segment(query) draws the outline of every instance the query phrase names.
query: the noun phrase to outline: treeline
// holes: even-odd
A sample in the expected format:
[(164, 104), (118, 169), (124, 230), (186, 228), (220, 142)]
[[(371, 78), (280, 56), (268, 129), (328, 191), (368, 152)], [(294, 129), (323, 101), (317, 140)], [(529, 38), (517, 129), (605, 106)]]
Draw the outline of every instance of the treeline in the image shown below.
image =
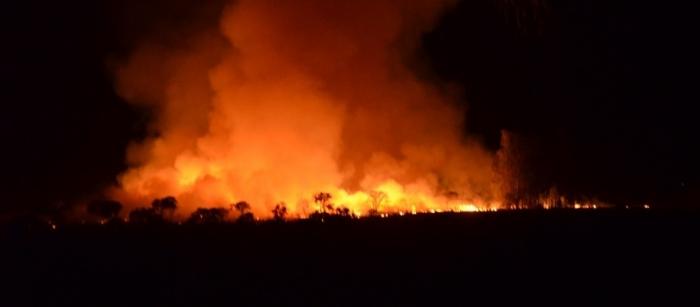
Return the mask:
[[(150, 207), (142, 207), (133, 209), (123, 219), (122, 214), (124, 206), (116, 200), (103, 199), (91, 201), (86, 208), (87, 217), (91, 222), (95, 222), (100, 224), (115, 223), (146, 224), (178, 223), (197, 224), (210, 224), (231, 222), (244, 223), (252, 223), (258, 220), (253, 213), (251, 206), (247, 201), (241, 201), (231, 204), (227, 207), (199, 207), (184, 220), (177, 217), (176, 212), (180, 207), (177, 199), (173, 196), (167, 196), (162, 198), (157, 198), (152, 201)], [(313, 195), (313, 200), (319, 208), (309, 215), (309, 219), (323, 221), (330, 219), (345, 219), (357, 217), (348, 207), (333, 205), (331, 193), (320, 192)], [(289, 211), (285, 202), (279, 202), (270, 212), (272, 217), (269, 221), (283, 222), (287, 220)]]
[[(291, 219), (302, 219), (312, 222), (343, 221), (360, 217), (346, 206), (334, 204), (332, 193), (319, 192), (311, 196), (316, 208), (311, 212), (302, 216), (296, 215), (290, 217), (290, 211), (286, 203), (280, 201), (270, 210), (270, 214), (263, 217), (255, 217), (251, 204), (245, 201), (240, 201), (227, 206), (209, 207), (199, 207), (188, 215), (178, 214), (183, 211), (180, 204), (174, 195), (154, 199), (149, 206), (143, 206), (134, 208), (127, 212), (125, 206), (118, 201), (111, 199), (95, 199), (89, 202), (84, 206), (72, 206), (59, 202), (40, 212), (31, 212), (19, 213), (12, 216), (0, 217), (0, 225), (8, 226), (23, 229), (56, 229), (65, 225), (80, 224), (113, 225), (125, 224), (134, 225), (164, 225), (177, 224), (194, 225), (231, 223), (244, 224), (269, 223), (284, 223)], [(386, 217), (394, 214), (390, 212), (382, 212), (381, 208), (388, 197), (382, 192), (371, 193), (370, 208), (364, 215), (368, 217)]]

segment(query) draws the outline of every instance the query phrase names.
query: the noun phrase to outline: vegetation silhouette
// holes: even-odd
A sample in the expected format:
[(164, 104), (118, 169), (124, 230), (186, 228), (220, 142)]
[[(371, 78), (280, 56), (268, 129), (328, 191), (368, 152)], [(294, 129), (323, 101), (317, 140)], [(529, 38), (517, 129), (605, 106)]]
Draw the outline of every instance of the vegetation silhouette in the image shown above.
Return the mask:
[(247, 212), (251, 210), (251, 208), (250, 204), (244, 201), (239, 201), (233, 205), (233, 208), (242, 214)]
[(150, 208), (143, 207), (134, 209), (129, 213), (128, 220), (130, 223), (139, 224), (162, 224), (168, 221), (172, 221), (174, 218), (174, 214), (178, 207), (178, 203), (176, 198), (172, 196), (167, 196), (162, 198), (157, 198), (152, 201)]
[(247, 223), (252, 223), (256, 220), (252, 212), (250, 212), (251, 208), (250, 204), (244, 201), (240, 201), (231, 206), (238, 212), (238, 215), (237, 222), (246, 224)]
[(332, 196), (330, 193), (324, 192), (320, 192), (313, 195), (314, 200), (317, 204), (319, 209), (314, 212), (309, 216), (309, 220), (319, 222), (334, 221), (351, 219), (356, 217), (350, 210), (349, 208), (342, 206), (337, 207), (331, 202)]
[(339, 217), (348, 218), (352, 218), (356, 216), (351, 212), (349, 208), (345, 207), (338, 207), (336, 208), (335, 209), (335, 215)]
[(378, 216), (380, 215), (380, 211), (382, 207), (386, 201), (388, 196), (385, 192), (379, 191), (371, 191), (369, 192), (370, 200), (370, 208), (367, 213), (368, 216)]
[(286, 204), (283, 202), (279, 203), (278, 203), (272, 211), (273, 215), (273, 220), (275, 221), (282, 222), (286, 220), (287, 210)]
[(171, 196), (167, 196), (159, 199), (154, 199), (151, 205), (156, 214), (158, 214), (165, 218), (172, 218), (177, 207), (178, 202), (175, 197)]
[(373, 209), (377, 211), (379, 211), (386, 201), (387, 199), (387, 195), (385, 192), (379, 191), (369, 191), (371, 209)]
[(332, 196), (330, 193), (324, 192), (318, 192), (320, 193), (316, 193), (313, 197), (315, 202), (319, 205), (320, 211), (322, 213), (328, 213), (328, 211), (332, 211), (333, 210), (333, 206), (331, 202)]

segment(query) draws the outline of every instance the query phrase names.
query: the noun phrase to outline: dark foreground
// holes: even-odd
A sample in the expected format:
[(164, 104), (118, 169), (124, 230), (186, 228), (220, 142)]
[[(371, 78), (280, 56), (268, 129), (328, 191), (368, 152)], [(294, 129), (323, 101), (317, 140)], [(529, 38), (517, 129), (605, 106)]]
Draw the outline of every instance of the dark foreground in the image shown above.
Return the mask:
[(688, 212), (598, 210), (594, 211), (529, 211), (474, 214), (449, 214), (354, 220), (319, 223), (307, 221), (282, 224), (137, 227), (133, 225), (92, 226), (80, 225), (60, 228), (54, 231), (4, 229), (2, 235), (2, 294), (0, 306), (176, 306), (259, 306), (270, 305), (321, 306), (404, 306), (408, 305), (441, 306), (490, 305), (501, 303), (548, 303), (562, 306), (649, 303), (656, 305), (694, 305), (700, 282), (699, 268), (700, 214)]

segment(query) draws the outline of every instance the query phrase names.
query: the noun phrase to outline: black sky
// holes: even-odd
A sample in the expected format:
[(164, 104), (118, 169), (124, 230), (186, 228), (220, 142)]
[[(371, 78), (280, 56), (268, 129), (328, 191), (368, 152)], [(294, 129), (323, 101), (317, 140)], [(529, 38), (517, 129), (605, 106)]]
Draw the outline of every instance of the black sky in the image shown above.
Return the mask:
[[(546, 7), (502, 6), (508, 1), (464, 0), (444, 18), (436, 30), (424, 36), (421, 53), (436, 78), (463, 86), (468, 107), (466, 130), (478, 136), (493, 150), (498, 149), (499, 131), (505, 128), (527, 138), (536, 154), (532, 161), (533, 176), (543, 185), (556, 185), (562, 190), (620, 202), (649, 202), (665, 206), (693, 206), (700, 196), (696, 102), (697, 60), (696, 10), (680, 1), (648, 2), (628, 0), (549, 0)], [(216, 13), (216, 5), (192, 10), (197, 1), (13, 1), (2, 5), (1, 112), (3, 196), (0, 211), (44, 208), (53, 202), (88, 197), (113, 182), (124, 166), (124, 151), (129, 140), (142, 137), (149, 117), (148, 110), (135, 110), (116, 95), (109, 69), (110, 60), (124, 56), (145, 33), (156, 33), (164, 27), (188, 22), (190, 18), (208, 18)]]

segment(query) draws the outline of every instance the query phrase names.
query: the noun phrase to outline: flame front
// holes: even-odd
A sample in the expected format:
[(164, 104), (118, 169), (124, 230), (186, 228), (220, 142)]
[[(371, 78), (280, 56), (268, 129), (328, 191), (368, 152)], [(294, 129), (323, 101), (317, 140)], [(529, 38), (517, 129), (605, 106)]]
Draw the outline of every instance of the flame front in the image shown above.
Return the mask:
[(416, 0), (410, 1), (240, 0), (223, 11), (219, 26), (182, 39), (184, 46), (167, 48), (152, 41), (138, 49), (117, 72), (118, 89), (125, 98), (134, 103), (146, 103), (157, 111), (158, 117), (153, 124), (154, 136), (131, 146), (127, 155), (132, 167), (121, 176), (113, 195), (128, 205), (136, 206), (165, 195), (176, 196), (187, 213), (199, 207), (223, 206), (242, 200), (249, 202), (255, 215), (268, 217), (277, 203), (285, 202), (291, 215), (303, 217), (319, 209), (312, 196), (318, 192), (331, 192), (333, 205), (346, 207), (361, 216), (371, 211), (405, 213), (421, 211), (472, 211), (498, 207), (501, 199), (497, 177), (492, 169), (493, 154), (462, 135), (463, 110), (456, 106), (448, 95), (420, 79), (407, 65), (421, 33), (428, 30), (451, 1)]

